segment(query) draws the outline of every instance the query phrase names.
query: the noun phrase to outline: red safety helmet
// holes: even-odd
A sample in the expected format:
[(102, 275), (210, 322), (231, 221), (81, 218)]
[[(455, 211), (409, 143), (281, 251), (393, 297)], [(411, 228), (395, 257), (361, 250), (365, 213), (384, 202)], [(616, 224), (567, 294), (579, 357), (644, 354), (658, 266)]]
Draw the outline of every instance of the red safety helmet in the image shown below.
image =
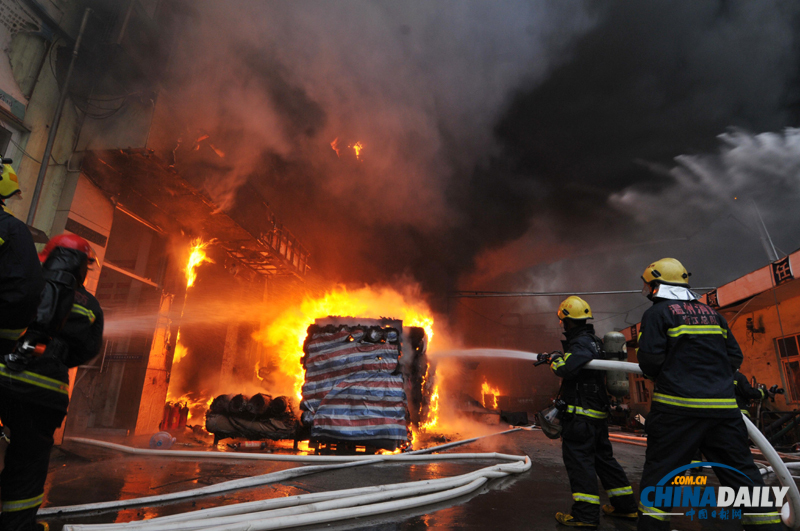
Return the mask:
[(73, 249), (82, 252), (86, 254), (89, 262), (96, 262), (97, 258), (96, 254), (90, 244), (83, 238), (74, 234), (65, 233), (57, 236), (50, 239), (43, 250), (39, 255), (40, 262), (44, 263), (53, 249), (57, 247), (61, 247)]

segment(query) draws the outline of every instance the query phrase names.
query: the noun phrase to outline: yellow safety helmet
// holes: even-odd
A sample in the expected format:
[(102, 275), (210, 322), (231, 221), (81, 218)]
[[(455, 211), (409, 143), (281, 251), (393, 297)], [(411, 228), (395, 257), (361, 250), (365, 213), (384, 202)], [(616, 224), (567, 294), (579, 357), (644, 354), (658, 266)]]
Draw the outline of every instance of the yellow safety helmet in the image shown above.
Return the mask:
[(588, 303), (579, 297), (575, 296), (570, 296), (560, 304), (557, 314), (560, 320), (568, 319), (579, 320), (584, 320), (593, 318), (591, 309)]
[(15, 194), (20, 193), (18, 178), (16, 173), (10, 164), (3, 164), (2, 176), (0, 176), (0, 198), (7, 199)]
[(689, 278), (691, 274), (686, 269), (679, 261), (673, 258), (663, 258), (650, 264), (644, 271), (641, 278), (648, 284), (655, 281), (670, 285), (684, 286), (689, 287)]

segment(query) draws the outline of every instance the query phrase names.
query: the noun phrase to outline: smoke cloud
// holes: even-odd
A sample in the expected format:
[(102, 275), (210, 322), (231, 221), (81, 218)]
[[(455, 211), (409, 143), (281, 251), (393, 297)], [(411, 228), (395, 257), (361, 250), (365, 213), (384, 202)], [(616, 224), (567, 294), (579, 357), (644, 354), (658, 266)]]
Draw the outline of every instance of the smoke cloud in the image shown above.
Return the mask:
[[(752, 200), (760, 206), (777, 245), (788, 252), (798, 246), (790, 231), (777, 228), (791, 211), (794, 129), (781, 133), (798, 117), (797, 24), (800, 6), (787, 0), (702, 2), (657, 0), (636, 3), (576, 1), (561, 2), (375, 2), (317, 3), (195, 2), (172, 61), (172, 75), (162, 96), (151, 144), (167, 159), (183, 157), (177, 143), (206, 155), (207, 164), (199, 170), (209, 192), (227, 210), (239, 208), (241, 185), (251, 185), (267, 198), (271, 207), (311, 251), (313, 271), (332, 281), (373, 284), (408, 277), (418, 280), (429, 294), (453, 288), (559, 290), (636, 289), (641, 268), (652, 259), (673, 254), (689, 264), (696, 285), (718, 285), (765, 263), (753, 219)], [(638, 316), (625, 311), (642, 303), (638, 300), (603, 301), (615, 327)], [(545, 312), (555, 301), (513, 302), (513, 311)], [(358, 158), (350, 146), (363, 144)]]
[[(479, 249), (466, 285), (537, 291), (574, 291), (639, 289), (641, 270), (654, 259), (674, 255), (690, 267), (694, 286), (718, 286), (767, 263), (759, 237), (753, 202), (759, 207), (776, 245), (788, 253), (800, 246), (796, 233), (795, 130), (788, 129), (797, 119), (797, 6), (788, 2), (652, 2), (632, 4), (613, 3), (595, 5), (598, 23), (579, 40), (569, 61), (555, 69), (542, 84), (519, 93), (496, 127), (503, 156), (494, 168), (503, 168), (521, 184), (505, 213), (505, 220), (524, 210), (528, 223), (523, 234), (506, 238), (501, 245)], [(642, 311), (643, 297), (633, 295), (617, 297), (587, 297), (596, 309), (605, 312), (597, 326), (606, 330), (635, 323)], [(549, 298), (506, 303), (471, 303), (473, 307), (531, 313), (554, 309), (559, 300)]]
[[(432, 288), (434, 279), (447, 279), (450, 286), (470, 262), (473, 236), (468, 233), (474, 213), (465, 211), (462, 196), (470, 193), (470, 173), (498, 150), (493, 128), (515, 90), (541, 82), (554, 67), (567, 59), (572, 42), (591, 27), (595, 18), (580, 1), (516, 2), (426, 2), (270, 3), (205, 1), (190, 3), (194, 10), (179, 38), (167, 90), (162, 95), (152, 145), (168, 160), (182, 158), (175, 145), (206, 153), (205, 184), (210, 194), (227, 210), (237, 208), (237, 188), (248, 182), (266, 196), (277, 215), (312, 250), (314, 270), (337, 280), (375, 282), (408, 273)], [(364, 146), (358, 159), (352, 147), (358, 141)]]

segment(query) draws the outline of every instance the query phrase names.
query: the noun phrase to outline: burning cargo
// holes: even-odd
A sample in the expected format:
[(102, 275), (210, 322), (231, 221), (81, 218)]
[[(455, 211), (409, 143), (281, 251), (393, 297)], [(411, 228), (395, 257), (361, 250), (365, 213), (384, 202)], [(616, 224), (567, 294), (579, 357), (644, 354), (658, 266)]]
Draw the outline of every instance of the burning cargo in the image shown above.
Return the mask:
[[(315, 321), (307, 330), (301, 363), (305, 374), (299, 407), (301, 421), (297, 422), (291, 400), (287, 397), (270, 398), (266, 395), (256, 395), (252, 398), (224, 395), (217, 397), (211, 405), (206, 417), (206, 429), (215, 435), (215, 440), (231, 437), (251, 439), (310, 439), (310, 447), (318, 449), (354, 450), (356, 446), (392, 451), (409, 446), (411, 425), (420, 423), (426, 414), (424, 381), (428, 366), (426, 357), (427, 337), (423, 328), (403, 327), (402, 320), (341, 317), (326, 317)], [(283, 408), (277, 408), (276, 403), (283, 404)]]

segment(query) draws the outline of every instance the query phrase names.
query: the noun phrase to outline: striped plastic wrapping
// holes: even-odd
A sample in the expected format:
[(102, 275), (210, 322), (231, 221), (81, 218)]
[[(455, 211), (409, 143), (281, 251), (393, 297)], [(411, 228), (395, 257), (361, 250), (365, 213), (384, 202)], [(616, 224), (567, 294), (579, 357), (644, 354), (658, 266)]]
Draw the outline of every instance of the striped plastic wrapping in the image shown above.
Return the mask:
[(406, 414), (407, 404), (401, 374), (393, 374), (397, 367), (400, 350), (399, 344), (385, 343), (372, 343), (350, 338), (353, 328), (342, 327), (333, 332), (317, 331), (307, 340), (305, 361), (306, 375), (302, 391), (305, 407), (314, 414), (310, 437), (353, 441), (392, 440), (405, 442), (407, 438)]

